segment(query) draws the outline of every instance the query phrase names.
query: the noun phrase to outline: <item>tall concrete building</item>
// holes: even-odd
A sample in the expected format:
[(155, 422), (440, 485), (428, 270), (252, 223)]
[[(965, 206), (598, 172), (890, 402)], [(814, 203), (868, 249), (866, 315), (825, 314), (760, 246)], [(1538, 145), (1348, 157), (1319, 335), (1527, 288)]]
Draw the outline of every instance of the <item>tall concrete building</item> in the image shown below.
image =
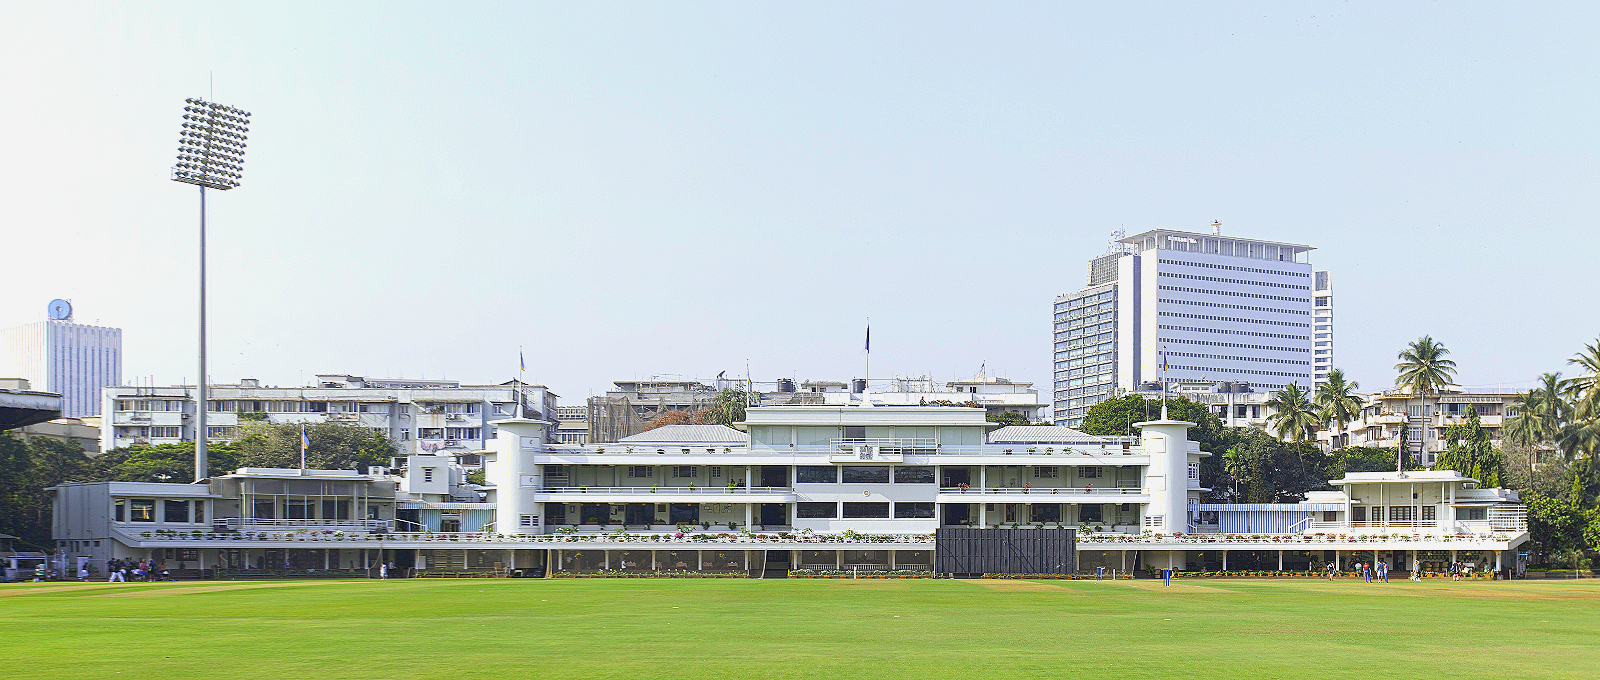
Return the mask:
[(99, 415), (101, 411), (101, 388), (120, 384), (122, 375), (121, 329), (73, 323), (70, 303), (58, 299), (50, 304), (48, 320), (0, 330), (0, 377), (25, 379), (37, 390), (60, 394), (62, 398), (62, 417), (72, 418)]
[[(1160, 229), (1129, 236), (1116, 233), (1108, 253), (1089, 261), (1086, 287), (1057, 297), (1054, 304), (1054, 417), (1058, 424), (1079, 427), (1089, 407), (1109, 397), (1162, 381), (1228, 383), (1228, 388), (1243, 391), (1275, 390), (1293, 382), (1308, 387), (1313, 383), (1312, 336), (1314, 270), (1309, 260), (1310, 246), (1254, 239), (1223, 237), (1217, 222), (1210, 234)], [(1326, 330), (1331, 367), (1331, 289)]]
[(1313, 323), (1313, 364), (1315, 385), (1326, 382), (1328, 372), (1334, 368), (1333, 301), (1333, 292), (1330, 273), (1326, 271), (1314, 272)]

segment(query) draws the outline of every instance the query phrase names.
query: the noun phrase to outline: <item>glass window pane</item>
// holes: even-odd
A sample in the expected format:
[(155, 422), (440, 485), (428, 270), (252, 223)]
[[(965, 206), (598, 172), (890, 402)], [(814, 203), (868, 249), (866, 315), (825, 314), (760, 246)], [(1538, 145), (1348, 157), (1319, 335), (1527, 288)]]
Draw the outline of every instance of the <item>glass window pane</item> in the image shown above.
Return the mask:
[[(888, 483), (890, 476), (890, 468), (886, 466), (844, 466), (842, 475), (844, 483)], [(887, 517), (887, 509), (885, 509), (885, 517)]]

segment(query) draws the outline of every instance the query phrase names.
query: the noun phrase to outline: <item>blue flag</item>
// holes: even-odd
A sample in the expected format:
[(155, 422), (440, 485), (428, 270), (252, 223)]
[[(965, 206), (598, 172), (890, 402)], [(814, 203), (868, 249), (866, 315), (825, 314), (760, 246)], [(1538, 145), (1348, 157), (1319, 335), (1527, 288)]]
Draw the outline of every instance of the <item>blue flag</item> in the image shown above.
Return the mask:
[(870, 324), (868, 324), (866, 328), (866, 332), (864, 350), (870, 353)]
[(521, 348), (519, 348), (519, 370), (526, 370), (525, 361)]

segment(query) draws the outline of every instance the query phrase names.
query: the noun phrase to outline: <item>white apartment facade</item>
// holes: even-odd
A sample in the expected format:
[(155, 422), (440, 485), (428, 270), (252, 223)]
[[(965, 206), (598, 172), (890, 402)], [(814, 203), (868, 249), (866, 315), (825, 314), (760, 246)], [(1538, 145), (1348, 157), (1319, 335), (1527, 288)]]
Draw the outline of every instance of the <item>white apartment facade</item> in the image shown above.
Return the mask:
[(1345, 446), (1390, 447), (1397, 446), (1401, 428), (1406, 427), (1411, 457), (1425, 465), (1433, 465), (1448, 446), (1446, 435), (1448, 427), (1465, 423), (1470, 411), (1475, 411), (1483, 428), (1495, 446), (1499, 446), (1502, 436), (1501, 431), (1506, 418), (1515, 416), (1514, 403), (1518, 393), (1503, 390), (1465, 391), (1445, 391), (1434, 395), (1422, 396), (1391, 389), (1367, 396), (1359, 417), (1347, 425), (1342, 434), (1332, 425), (1319, 431), (1319, 439), (1332, 443), (1337, 436)]
[(61, 320), (52, 319), (0, 330), (0, 377), (27, 379), (34, 389), (62, 395), (62, 417), (77, 418), (101, 414), (101, 388), (122, 384), (121, 329), (74, 323), (69, 318)]
[(496, 571), (541, 576), (598, 572), (732, 572), (768, 576), (796, 569), (936, 570), (936, 537), (944, 528), (1076, 528), (1077, 569), (1216, 569), (1249, 561), (1298, 571), (1356, 557), (1409, 565), (1409, 558), (1497, 565), (1527, 537), (1524, 513), (1513, 492), (1483, 488), (1453, 472), (1355, 474), (1299, 504), (1202, 506), (1198, 468), (1205, 454), (1185, 436), (1190, 423), (1160, 420), (1138, 424), (1140, 437), (1093, 437), (1062, 426), (995, 427), (980, 408), (874, 406), (753, 407), (739, 428), (668, 425), (615, 444), (552, 445), (545, 436), (549, 420), (502, 418), (485, 456), (488, 487), (472, 486), (446, 457), (411, 456), (402, 471), (245, 470), (198, 484), (67, 483), (56, 488), (56, 541), (63, 554), (92, 558), (156, 558), (202, 570), (301, 569), (365, 570), (392, 563), (402, 575)]
[(779, 379), (774, 390), (759, 393), (760, 404), (764, 406), (795, 405), (819, 405), (848, 406), (868, 402), (876, 406), (916, 406), (942, 402), (962, 404), (977, 403), (990, 416), (1011, 413), (1023, 416), (1032, 424), (1048, 419), (1048, 403), (1042, 400), (1032, 382), (1011, 380), (1003, 377), (982, 375), (940, 383), (927, 376), (897, 377), (888, 380), (874, 392), (863, 378), (847, 382), (809, 380), (796, 384), (792, 379)]
[[(1313, 385), (1313, 268), (1309, 261), (1310, 246), (1208, 234), (1159, 229), (1115, 240), (1117, 251), (1090, 261), (1088, 287), (1056, 298), (1054, 310), (1055, 421), (1068, 426), (1080, 425), (1089, 407), (1109, 397), (1161, 381), (1225, 381), (1246, 383), (1255, 391), (1272, 391), (1292, 382), (1307, 386)], [(1331, 312), (1327, 324), (1331, 339)]]
[[(258, 380), (244, 379), (235, 384), (216, 384), (208, 386), (207, 436), (224, 441), (240, 435), (240, 426), (255, 421), (273, 424), (339, 422), (382, 431), (400, 448), (400, 455), (429, 454), (472, 455), (495, 437), (492, 420), (517, 416), (544, 417), (555, 412), (556, 395), (543, 386), (509, 383), (494, 385), (466, 385), (446, 380), (370, 379), (359, 376), (330, 374), (317, 376), (313, 384), (303, 387), (262, 386)], [(192, 386), (139, 387), (105, 387), (102, 450), (132, 445), (187, 442), (195, 440), (195, 406)]]

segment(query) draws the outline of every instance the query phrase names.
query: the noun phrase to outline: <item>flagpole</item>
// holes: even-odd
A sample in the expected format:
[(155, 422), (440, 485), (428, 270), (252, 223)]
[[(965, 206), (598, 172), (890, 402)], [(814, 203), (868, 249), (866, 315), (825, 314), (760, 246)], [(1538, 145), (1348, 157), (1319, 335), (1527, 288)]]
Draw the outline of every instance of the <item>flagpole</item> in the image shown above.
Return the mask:
[(1161, 420), (1165, 421), (1168, 420), (1167, 394), (1168, 389), (1167, 378), (1167, 366), (1168, 362), (1164, 348), (1161, 349), (1161, 358), (1162, 362), (1161, 366), (1162, 402), (1162, 411)]
[(302, 471), (306, 470), (306, 458), (308, 442), (304, 422), (302, 422), (301, 433), (302, 435), (300, 463), (300, 468)]
[(866, 322), (865, 351), (865, 369), (862, 399), (865, 401), (868, 399), (867, 395), (870, 388), (870, 317), (867, 317)]
[(517, 382), (517, 390), (518, 402), (517, 417), (523, 419), (525, 412), (523, 403), (525, 399), (522, 388), (525, 369), (525, 360), (523, 348), (519, 345), (519, 372)]

